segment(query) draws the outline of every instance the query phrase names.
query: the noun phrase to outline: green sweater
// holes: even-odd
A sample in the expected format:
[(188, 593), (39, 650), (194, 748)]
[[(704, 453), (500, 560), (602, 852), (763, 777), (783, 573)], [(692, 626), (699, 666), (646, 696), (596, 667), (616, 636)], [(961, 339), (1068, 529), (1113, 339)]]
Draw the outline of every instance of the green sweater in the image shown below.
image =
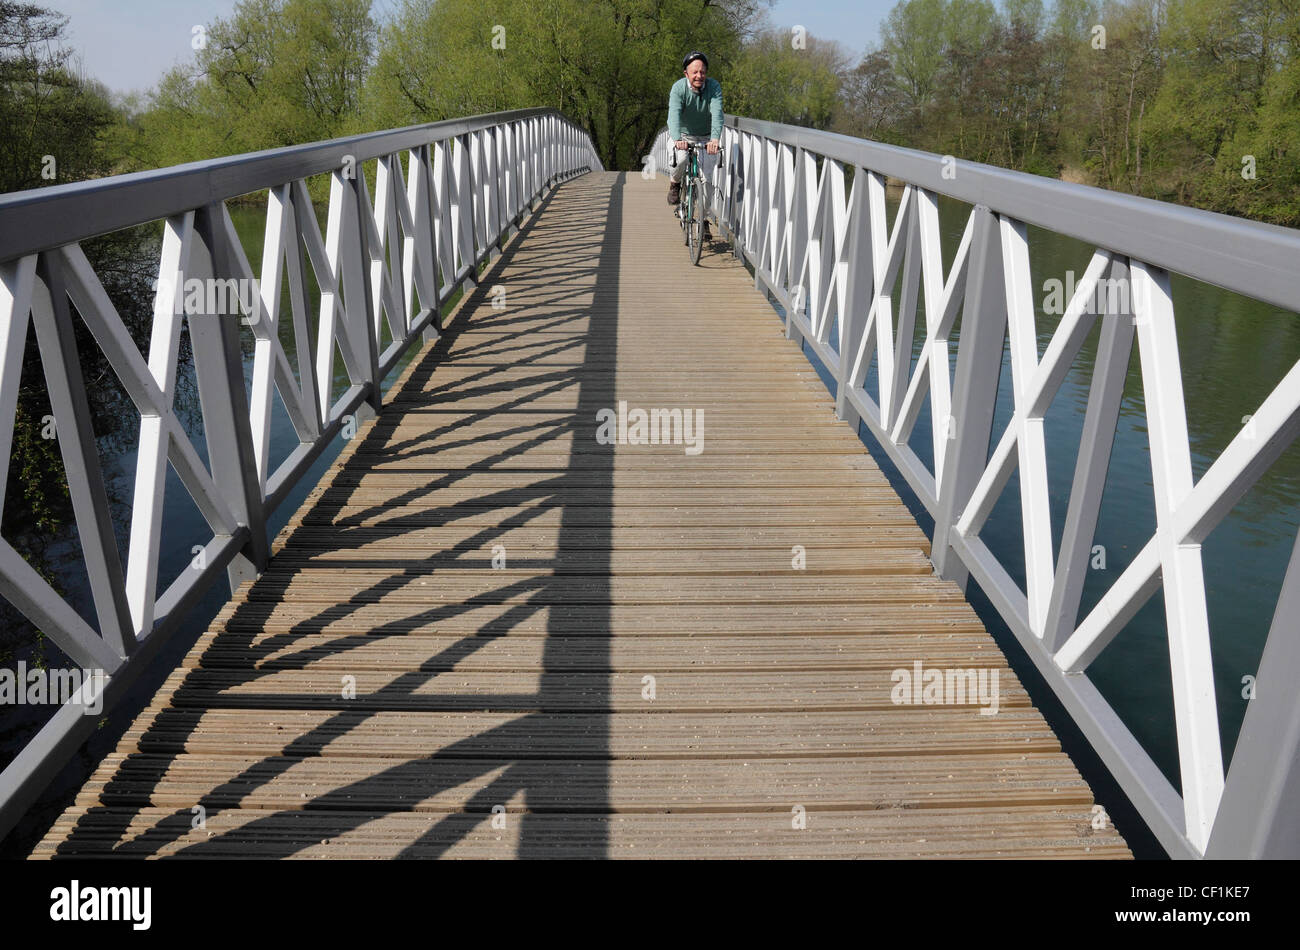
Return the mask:
[(670, 139), (679, 141), (683, 135), (707, 136), (712, 140), (720, 140), (723, 126), (722, 90), (719, 81), (707, 77), (702, 93), (696, 95), (684, 75), (670, 89), (668, 123)]

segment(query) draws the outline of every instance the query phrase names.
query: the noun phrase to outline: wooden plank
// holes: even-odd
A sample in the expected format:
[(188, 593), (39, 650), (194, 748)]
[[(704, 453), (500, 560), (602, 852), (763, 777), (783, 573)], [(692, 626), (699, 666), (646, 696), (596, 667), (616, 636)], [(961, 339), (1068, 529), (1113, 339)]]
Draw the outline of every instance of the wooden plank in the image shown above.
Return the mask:
[[(821, 808), (970, 808), (1055, 803), (1068, 806), (1091, 805), (1091, 792), (1074, 771), (1052, 754), (1031, 755), (790, 759), (768, 758), (745, 761), (712, 758), (659, 761), (621, 758), (610, 762), (523, 760), (510, 765), (512, 781), (529, 789), (527, 807), (532, 813), (572, 813), (575, 800), (615, 813), (670, 809), (674, 813), (724, 813), (776, 807), (786, 810), (806, 796)], [(480, 798), (500, 772), (498, 759), (361, 758), (236, 755), (210, 756), (167, 756), (114, 753), (81, 792), (85, 804), (181, 808), (202, 800), (208, 808), (309, 809), (442, 812), (489, 811)]]
[[(893, 859), (1113, 859), (1130, 857), (1127, 849), (1114, 831), (1093, 832), (1087, 808), (1050, 806), (1016, 808), (890, 809), (863, 811), (812, 810), (805, 829), (793, 829), (790, 808), (728, 815), (659, 813), (615, 815), (597, 813), (527, 814), (494, 828), (488, 814), (468, 814), (283, 811), (228, 809), (210, 815), (204, 829), (192, 829), (190, 810), (93, 808), (78, 823), (65, 815), (51, 830), (51, 839), (67, 839), (61, 854), (101, 856), (120, 838), (125, 843), (108, 854), (124, 858), (179, 854), (189, 859), (259, 858), (513, 858), (668, 858), (697, 860), (726, 857), (809, 859), (849, 859), (867, 854)], [(49, 857), (56, 848), (44, 844), (36, 856)]]
[(982, 631), (940, 634), (838, 635), (811, 637), (794, 635), (617, 637), (547, 636), (456, 637), (433, 633), (396, 637), (362, 634), (349, 638), (320, 634), (301, 635), (286, 639), (266, 630), (238, 638), (225, 631), (200, 637), (201, 654), (191, 653), (183, 663), (183, 668), (268, 670), (287, 669), (353, 672), (361, 670), (482, 671), (545, 669), (549, 671), (630, 672), (809, 670), (893, 671), (908, 649), (937, 667), (998, 668), (1006, 674), (1004, 659)]
[(808, 544), (814, 544), (821, 531), (847, 526), (916, 525), (908, 511), (882, 494), (869, 501), (864, 495), (859, 504), (828, 508), (821, 506), (788, 504), (781, 507), (754, 507), (743, 509), (728, 505), (622, 506), (611, 509), (597, 506), (556, 506), (495, 504), (489, 496), (447, 507), (436, 507), (432, 497), (423, 504), (353, 505), (326, 505), (313, 499), (287, 524), (358, 526), (399, 525), (414, 527), (460, 523), (482, 525), (548, 524), (548, 513), (569, 529), (595, 528), (615, 531), (623, 527), (659, 526), (669, 531), (697, 526), (765, 529), (801, 527), (807, 532)]
[[(510, 570), (516, 573), (496, 575), (505, 578), (544, 571), (552, 575), (621, 575), (650, 574), (661, 576), (705, 575), (768, 575), (792, 571), (790, 550), (698, 549), (666, 565), (662, 551), (646, 552), (633, 549), (557, 551), (506, 545), (497, 538), (491, 547), (460, 554), (428, 554), (428, 548), (406, 547), (390, 539), (355, 550), (344, 548), (312, 551), (297, 546), (280, 554), (279, 568), (293, 567), (321, 571), (383, 569), (424, 574), (454, 570)], [(819, 575), (832, 574), (869, 575), (890, 574), (922, 574), (931, 572), (930, 560), (913, 547), (885, 548), (871, 550), (815, 549), (814, 558)]]
[(644, 712), (585, 714), (538, 712), (337, 711), (322, 709), (173, 708), (168, 697), (166, 709), (156, 705), (125, 734), (118, 750), (167, 754), (190, 753), (281, 755), (416, 757), (422, 756), (496, 758), (500, 760), (570, 758), (592, 759), (713, 757), (745, 759), (760, 756), (813, 757), (929, 756), (1060, 752), (1059, 742), (1036, 709), (1017, 707), (986, 717), (973, 710), (934, 706), (900, 706), (871, 720), (860, 710), (666, 714)]
[[(337, 671), (289, 669), (281, 670), (177, 669), (167, 681), (171, 704), (182, 708), (329, 709), (339, 711), (397, 710), (555, 712), (648, 712), (658, 713), (824, 711), (850, 710), (888, 714), (898, 707), (891, 696), (894, 686), (889, 670), (793, 670), (702, 672), (647, 668), (633, 672), (553, 670), (549, 665), (532, 669), (500, 671), (350, 668), (341, 677)], [(972, 710), (978, 715), (1029, 706), (1028, 697), (1007, 668), (979, 669), (979, 677), (961, 678), (962, 690), (945, 708)], [(654, 679), (654, 698), (647, 698), (645, 675)], [(876, 717), (864, 716), (864, 727), (875, 727)], [(911, 663), (902, 668), (911, 674)]]
[(737, 633), (819, 635), (839, 633), (878, 634), (983, 630), (973, 610), (959, 596), (941, 603), (841, 604), (830, 610), (816, 604), (788, 605), (776, 611), (771, 605), (706, 604), (700, 605), (638, 605), (520, 604), (493, 602), (461, 603), (448, 606), (388, 601), (319, 605), (273, 600), (239, 602), (222, 622), (229, 631), (240, 633), (262, 629), (275, 632), (348, 634), (370, 632), (383, 635), (441, 632), (463, 636), (537, 635), (650, 636), (690, 635), (704, 637)]
[(626, 604), (713, 604), (724, 597), (733, 604), (853, 604), (912, 603), (925, 598), (960, 598), (953, 586), (918, 571), (913, 577), (899, 578), (896, 572), (868, 580), (790, 570), (783, 582), (743, 575), (705, 576), (641, 576), (541, 575), (534, 571), (465, 570), (405, 572), (351, 570), (315, 573), (303, 571), (265, 575), (246, 592), (247, 599), (280, 602), (339, 604), (379, 603), (424, 606), (462, 602), (535, 605)]
[[(577, 490), (608, 490), (634, 489), (652, 498), (657, 491), (669, 501), (692, 504), (698, 499), (715, 500), (719, 489), (771, 489), (783, 492), (801, 488), (800, 495), (808, 500), (834, 497), (833, 488), (879, 488), (888, 484), (883, 475), (858, 469), (803, 471), (757, 471), (705, 469), (697, 472), (683, 465), (679, 470), (644, 471), (639, 469), (612, 472), (588, 470), (534, 473), (530, 478), (523, 472), (475, 472), (472, 484), (477, 491), (517, 488), (521, 483)], [(418, 475), (447, 475), (452, 477), (436, 480), (449, 484), (469, 480), (463, 474), (421, 464), (419, 460), (400, 459), (364, 472), (339, 473), (331, 487), (395, 497), (409, 490)], [(699, 493), (680, 497), (668, 494), (687, 489)], [(601, 503), (607, 505), (622, 503), (617, 497), (605, 497)], [(754, 503), (763, 503), (766, 496), (755, 493)], [(625, 503), (635, 504), (635, 496)]]
[(635, 457), (631, 455), (569, 454), (555, 451), (545, 445), (536, 445), (500, 458), (484, 457), (480, 451), (461, 449), (428, 450), (419, 446), (389, 451), (366, 449), (357, 453), (357, 464), (372, 470), (478, 471), (489, 472), (509, 471), (582, 474), (592, 469), (609, 472), (617, 479), (623, 476), (669, 479), (681, 477), (705, 477), (706, 473), (721, 471), (748, 478), (779, 477), (776, 473), (791, 474), (876, 472), (874, 465), (864, 456), (825, 453), (812, 455), (784, 454), (703, 454), (691, 457), (676, 453), (646, 453)]
[[(492, 541), (524, 550), (555, 552), (562, 535), (566, 552), (629, 549), (636, 551), (739, 550), (754, 553), (772, 550), (788, 553), (792, 545), (807, 540), (807, 533), (796, 526), (774, 528), (685, 525), (677, 528), (627, 527), (611, 530), (596, 528), (571, 528), (531, 521), (524, 526), (502, 526)], [(294, 547), (279, 552), (286, 558), (298, 552), (360, 552), (373, 545), (374, 554), (381, 557), (411, 549), (431, 557), (455, 547), (457, 553), (471, 550), (465, 542), (481, 537), (474, 526), (459, 522), (429, 527), (384, 526), (370, 527), (301, 527), (293, 530)], [(884, 524), (873, 524), (870, 533), (850, 527), (827, 527), (819, 530), (813, 551), (825, 549), (839, 553), (864, 555), (884, 547), (915, 547), (925, 539), (914, 526)]]

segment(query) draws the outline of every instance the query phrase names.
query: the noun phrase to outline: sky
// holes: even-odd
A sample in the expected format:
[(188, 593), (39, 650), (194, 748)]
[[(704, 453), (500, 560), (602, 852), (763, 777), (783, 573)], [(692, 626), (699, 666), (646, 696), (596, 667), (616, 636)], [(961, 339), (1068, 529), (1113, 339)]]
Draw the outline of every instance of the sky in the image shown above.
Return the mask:
[(769, 19), (773, 24), (789, 28), (796, 24), (804, 26), (809, 33), (819, 38), (837, 40), (857, 59), (868, 48), (878, 45), (880, 24), (898, 0), (779, 0), (768, 13)]
[[(189, 61), (194, 27), (231, 15), (237, 0), (35, 0), (39, 4), (70, 17), (67, 45), (76, 52), (86, 73), (116, 92), (144, 91), (154, 86), (164, 73), (176, 63)], [(767, 15), (773, 26), (789, 29), (800, 24), (813, 36), (838, 40), (855, 58), (878, 39), (879, 24), (897, 0), (777, 0)], [(395, 6), (395, 0), (374, 0), (375, 15), (383, 16)]]

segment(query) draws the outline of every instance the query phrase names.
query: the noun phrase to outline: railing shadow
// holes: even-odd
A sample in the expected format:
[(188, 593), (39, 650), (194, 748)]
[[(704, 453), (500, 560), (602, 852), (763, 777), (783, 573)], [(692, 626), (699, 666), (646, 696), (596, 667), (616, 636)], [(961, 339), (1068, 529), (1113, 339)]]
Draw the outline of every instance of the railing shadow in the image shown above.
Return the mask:
[[(458, 447), (481, 446), (506, 436), (501, 445), (472, 466), (443, 472), (381, 505), (334, 517), (330, 513), (356, 489), (335, 486), (319, 496), (303, 524), (330, 521), (338, 528), (335, 555), (373, 540), (348, 526), (368, 524), (400, 533), (473, 518), (484, 525), (443, 550), (430, 552), (440, 565), (387, 563), (391, 573), (347, 601), (320, 609), (282, 634), (259, 639), (250, 627), (305, 569), (277, 570), (274, 561), (173, 697), (101, 795), (111, 806), (93, 808), (59, 848), (58, 854), (79, 854), (114, 830), (120, 840), (163, 783), (210, 708), (232, 709), (201, 686), (207, 665), (240, 649), (238, 707), (324, 710), (329, 714), (315, 726), (196, 800), (211, 821), (281, 776), (303, 758), (327, 754), (327, 747), (387, 710), (514, 713), (504, 723), (302, 801), (301, 810), (280, 811), (192, 843), (189, 808), (118, 844), (114, 853), (144, 858), (166, 852), (188, 857), (225, 856), (244, 845), (257, 857), (287, 857), (451, 789), (493, 774), (457, 811), (448, 811), (402, 849), (401, 856), (440, 856), (492, 816), (492, 808), (523, 794), (518, 857), (548, 857), (562, 843), (564, 856), (605, 857), (608, 849), (601, 815), (609, 813), (609, 712), (613, 446), (572, 445), (566, 469), (533, 472), (517, 467), (520, 485), (445, 507), (438, 494), (485, 470), (574, 433), (608, 399), (614, 382), (617, 315), (596, 308), (581, 360), (569, 365), (549, 361), (571, 353), (575, 340), (539, 338), (525, 318), (503, 320), (525, 324), (511, 336), (490, 344), (460, 341), (497, 277), (507, 274), (513, 288), (536, 280), (540, 299), (562, 304), (555, 282), (591, 278), (591, 300), (617, 300), (623, 176), (554, 191), (466, 302), (458, 317), (413, 372), (404, 393), (419, 394), (441, 366), (492, 359), (506, 362), (471, 373), (427, 400), (427, 405), (458, 412), (458, 399), (470, 395), (507, 397), (492, 408), (462, 410), (465, 418), (433, 427), (417, 438), (395, 443), (387, 410), (342, 471), (358, 475), (381, 448), (387, 459), (422, 457)], [(334, 693), (302, 704), (248, 692), (247, 686), (282, 670), (305, 669), (323, 653), (339, 654), (475, 611), (485, 605), (499, 605), (502, 611), (357, 703)], [(441, 570), (471, 566), (492, 574), (483, 554), (505, 530), (528, 524), (558, 505), (561, 509), (554, 563), (458, 603), (440, 604), (357, 633), (319, 640), (319, 633), (384, 595), (422, 583), (436, 584)], [(537, 624), (543, 613), (546, 622), (537, 692), (459, 695), (419, 692), (495, 639)], [(577, 385), (577, 408), (570, 414), (484, 436), (457, 432), (502, 412), (522, 412), (538, 397)], [(573, 554), (591, 565), (580, 620), (560, 608), (559, 567)], [(557, 810), (591, 819), (561, 843), (537, 826), (538, 814)], [(580, 728), (570, 729), (563, 749), (538, 743), (537, 734), (555, 726), (557, 716), (580, 716)], [(544, 255), (516, 264), (521, 245), (559, 237)], [(580, 642), (585, 681), (575, 695), (573, 648)], [(581, 315), (581, 307), (558, 314), (544, 324), (558, 328)], [(502, 368), (537, 370), (525, 378), (492, 379)], [(413, 513), (384, 517), (396, 505), (424, 507)], [(521, 382), (537, 388), (511, 400)], [(582, 489), (582, 505), (571, 503), (574, 488)]]

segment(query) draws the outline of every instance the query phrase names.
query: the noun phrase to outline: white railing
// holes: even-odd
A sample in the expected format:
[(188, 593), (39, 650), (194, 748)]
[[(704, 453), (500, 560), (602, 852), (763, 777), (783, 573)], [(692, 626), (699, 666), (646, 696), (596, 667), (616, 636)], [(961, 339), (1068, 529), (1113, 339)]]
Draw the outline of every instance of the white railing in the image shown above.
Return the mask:
[[(535, 109), (450, 121), (0, 197), (0, 458), (10, 463), (14, 419), (29, 323), (35, 330), (98, 624), (91, 626), (4, 539), (0, 539), (0, 592), (79, 666), (107, 674), (102, 694), (65, 703), (0, 775), (0, 837), (6, 832), (97, 723), (83, 708), (112, 705), (195, 602), (226, 572), (231, 588), (262, 571), (269, 556), (268, 518), (343, 426), (380, 409), (382, 380), (416, 341), (436, 337), (442, 308), (499, 248), (555, 183), (600, 165), (587, 134), (553, 110)], [(126, 565), (118, 553), (76, 348), (73, 306), (141, 415)], [(139, 350), (81, 248), (81, 240), (159, 220), (163, 231), (149, 352)], [(170, 462), (212, 532), (193, 564), (161, 592), (157, 591), (166, 467)], [(182, 322), (188, 323), (210, 468), (204, 464), (173, 410)], [(263, 257), (256, 273), (244, 253), (225, 201), (268, 190)], [(245, 281), (254, 291), (231, 312), (210, 311), (185, 292), (194, 282)], [(297, 447), (273, 470), (269, 464), (273, 393), (278, 393), (299, 439)], [(330, 175), (327, 228), (322, 236), (306, 179)], [(249, 398), (239, 338), (241, 320), (255, 335)], [(320, 293), (315, 332), (309, 332), (308, 266)], [(297, 366), (280, 343), (280, 323), (291, 320)], [(333, 383), (336, 349), (346, 366), (348, 385), (340, 394)], [(0, 471), (0, 512), (6, 479)], [(289, 308), (280, 303), (287, 280)]]
[[(963, 585), (972, 574), (1167, 850), (1177, 856), (1300, 856), (1300, 623), (1300, 537), (1291, 556), (1229, 775), (1224, 775), (1200, 544), (1295, 438), (1300, 425), (1300, 361), (1295, 364), (1199, 480), (1194, 482), (1169, 274), (1178, 272), (1293, 312), (1300, 306), (1300, 232), (806, 129), (728, 116), (713, 212), (764, 290), (783, 306), (788, 337), (802, 340), (836, 378), (838, 413), (852, 425), (864, 422), (935, 522), (932, 558), (938, 573)], [(1164, 595), (1182, 795), (1175, 789), (1086, 675), (1090, 664), (1160, 587)], [(1157, 528), (1093, 609), (1077, 620), (1134, 338), (1140, 356)], [(1103, 321), (1059, 554), (1054, 558), (1043, 417), (1099, 318)], [(1097, 249), (1040, 359), (1027, 233), (1030, 224), (1085, 241)], [(1016, 469), (1022, 513), (1025, 591), (978, 536)], [(938, 197), (941, 193), (973, 205), (954, 258), (945, 265), (940, 244)], [(988, 455), (1005, 343), (1009, 339), (1014, 418)], [(932, 469), (908, 445), (925, 401), (929, 400)], [(893, 227), (886, 227), (886, 177), (904, 183)], [(666, 129), (652, 150), (656, 171), (667, 169)], [(923, 348), (911, 369), (920, 288)]]

